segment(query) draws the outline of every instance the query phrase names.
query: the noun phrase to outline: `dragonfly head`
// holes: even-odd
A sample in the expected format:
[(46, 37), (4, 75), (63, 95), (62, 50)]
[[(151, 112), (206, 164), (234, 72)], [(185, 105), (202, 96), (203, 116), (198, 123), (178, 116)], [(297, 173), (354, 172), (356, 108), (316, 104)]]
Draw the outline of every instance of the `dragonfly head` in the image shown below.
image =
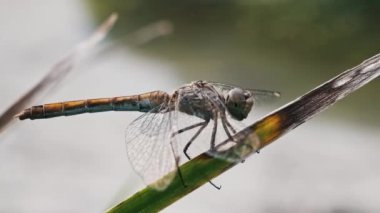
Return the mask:
[(243, 90), (239, 88), (235, 88), (230, 90), (227, 94), (225, 99), (226, 101), (226, 105), (227, 109), (233, 118), (240, 121), (246, 118), (251, 110), (253, 105), (253, 98), (252, 93), (246, 90)]

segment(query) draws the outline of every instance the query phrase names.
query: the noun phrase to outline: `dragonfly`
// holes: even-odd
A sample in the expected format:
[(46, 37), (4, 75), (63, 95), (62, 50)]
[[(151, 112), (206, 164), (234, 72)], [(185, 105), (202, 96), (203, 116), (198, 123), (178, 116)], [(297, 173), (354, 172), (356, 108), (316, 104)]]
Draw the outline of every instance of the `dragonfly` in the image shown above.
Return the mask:
[[(187, 159), (192, 160), (188, 152), (190, 147), (208, 125), (211, 125), (211, 135), (207, 152), (214, 157), (225, 158), (219, 154), (220, 148), (226, 145), (216, 140), (217, 132), (224, 132), (231, 144), (236, 143), (233, 136), (237, 131), (236, 124), (245, 119), (251, 111), (254, 104), (261, 99), (280, 97), (280, 93), (275, 91), (251, 89), (247, 89), (228, 84), (198, 80), (182, 86), (170, 94), (162, 91), (154, 91), (136, 95), (115, 97), (110, 98), (88, 99), (53, 103), (29, 107), (16, 115), (20, 120), (31, 119), (44, 119), (62, 116), (70, 116), (85, 113), (92, 113), (110, 111), (138, 111), (144, 113), (130, 124), (126, 129), (125, 140), (128, 159), (136, 172), (141, 176), (145, 183), (159, 190), (164, 190), (169, 184), (177, 173), (185, 187), (185, 182), (179, 169), (181, 157), (180, 148)], [(184, 146), (180, 147), (178, 135), (193, 131), (189, 139)], [(180, 125), (185, 115), (186, 125)], [(208, 180), (215, 188), (221, 188)], [(217, 130), (222, 127), (222, 131)]]

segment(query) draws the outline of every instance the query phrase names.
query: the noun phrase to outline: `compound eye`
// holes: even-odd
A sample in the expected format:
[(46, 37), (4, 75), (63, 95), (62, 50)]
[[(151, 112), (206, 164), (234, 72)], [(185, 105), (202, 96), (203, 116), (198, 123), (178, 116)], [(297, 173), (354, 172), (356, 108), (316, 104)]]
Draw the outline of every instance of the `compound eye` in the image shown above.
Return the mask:
[(228, 104), (229, 103), (235, 107), (239, 107), (239, 104), (245, 101), (246, 100), (244, 92), (239, 88), (235, 88), (231, 90), (230, 90), (226, 100)]

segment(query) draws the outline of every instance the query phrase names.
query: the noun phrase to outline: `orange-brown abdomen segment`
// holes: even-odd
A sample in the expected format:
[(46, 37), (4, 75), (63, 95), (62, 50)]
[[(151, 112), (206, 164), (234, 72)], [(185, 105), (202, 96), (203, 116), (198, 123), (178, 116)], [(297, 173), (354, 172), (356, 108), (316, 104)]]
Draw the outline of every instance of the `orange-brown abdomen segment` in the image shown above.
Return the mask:
[(109, 111), (135, 111), (146, 112), (151, 110), (160, 105), (169, 101), (169, 95), (165, 92), (159, 91), (155, 91), (137, 95), (117, 97), (109, 98), (91, 99), (72, 101), (54, 103), (35, 106), (29, 108), (24, 110), (16, 116), (21, 120), (28, 119), (42, 119), (55, 117), (62, 116), (68, 116), (85, 113), (89, 113)]

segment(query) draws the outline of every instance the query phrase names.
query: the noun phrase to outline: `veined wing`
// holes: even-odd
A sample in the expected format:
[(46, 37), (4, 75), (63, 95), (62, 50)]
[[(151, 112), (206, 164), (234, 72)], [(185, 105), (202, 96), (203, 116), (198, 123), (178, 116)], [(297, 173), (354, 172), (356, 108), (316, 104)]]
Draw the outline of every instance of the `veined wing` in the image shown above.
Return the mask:
[[(141, 176), (145, 183), (159, 190), (162, 190), (166, 188), (172, 180), (176, 174), (175, 170), (177, 169), (176, 160), (178, 157), (177, 136), (172, 136), (173, 130), (175, 132), (177, 111), (168, 111), (165, 103), (156, 108), (144, 114), (132, 122), (126, 129), (126, 147), (129, 160), (135, 171)], [(164, 176), (165, 174), (167, 176), (157, 183), (158, 179)]]

